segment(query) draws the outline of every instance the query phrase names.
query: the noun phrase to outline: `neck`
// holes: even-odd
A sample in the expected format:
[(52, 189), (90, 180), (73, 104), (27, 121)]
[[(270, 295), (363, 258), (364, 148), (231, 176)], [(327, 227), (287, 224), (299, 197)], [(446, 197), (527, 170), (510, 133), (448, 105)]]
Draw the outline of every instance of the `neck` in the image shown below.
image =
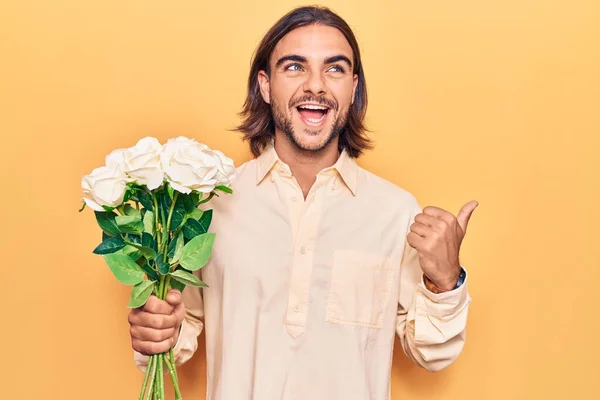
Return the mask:
[(302, 190), (305, 198), (309, 192), (316, 179), (316, 175), (323, 169), (335, 164), (339, 157), (338, 144), (338, 138), (334, 138), (329, 145), (322, 149), (317, 151), (303, 150), (298, 148), (281, 132), (277, 131), (275, 135), (274, 147), (280, 159), (289, 166), (294, 176)]

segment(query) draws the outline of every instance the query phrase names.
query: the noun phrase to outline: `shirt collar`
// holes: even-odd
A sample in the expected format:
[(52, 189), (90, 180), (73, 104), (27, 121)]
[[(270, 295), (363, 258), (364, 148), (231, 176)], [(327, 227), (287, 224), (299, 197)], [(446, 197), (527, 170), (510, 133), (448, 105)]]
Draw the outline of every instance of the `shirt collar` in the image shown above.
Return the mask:
[[(325, 168), (322, 172), (330, 170), (335, 170), (339, 175), (352, 194), (356, 196), (356, 190), (358, 170), (359, 168), (357, 164), (348, 154), (346, 150), (343, 150), (335, 164), (331, 167)], [(258, 168), (257, 169), (256, 184), (258, 185), (266, 176), (269, 173), (276, 163), (284, 164), (280, 159), (275, 150), (274, 146), (270, 144), (257, 159)]]

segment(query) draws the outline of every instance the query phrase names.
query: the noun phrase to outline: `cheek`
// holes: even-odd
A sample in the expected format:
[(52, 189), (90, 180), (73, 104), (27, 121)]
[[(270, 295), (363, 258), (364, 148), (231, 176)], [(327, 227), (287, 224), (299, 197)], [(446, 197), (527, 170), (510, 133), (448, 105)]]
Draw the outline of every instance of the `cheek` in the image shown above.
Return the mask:
[(338, 103), (339, 107), (339, 111), (346, 110), (350, 107), (353, 99), (353, 82), (351, 79), (347, 82), (336, 82), (332, 87), (332, 93)]
[(291, 99), (302, 95), (301, 85), (301, 81), (298, 79), (273, 79), (271, 83), (271, 98), (275, 100), (278, 108), (282, 110), (289, 110), (288, 106)]

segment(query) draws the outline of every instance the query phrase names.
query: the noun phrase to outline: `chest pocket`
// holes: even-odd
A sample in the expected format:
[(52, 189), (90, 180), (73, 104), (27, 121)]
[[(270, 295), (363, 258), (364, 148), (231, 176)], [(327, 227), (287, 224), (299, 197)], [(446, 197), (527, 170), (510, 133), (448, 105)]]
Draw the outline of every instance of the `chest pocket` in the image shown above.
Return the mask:
[(331, 280), (325, 317), (327, 322), (375, 328), (382, 328), (385, 310), (388, 303), (393, 281), (394, 270), (390, 259), (379, 255), (351, 250), (335, 250), (334, 255)]

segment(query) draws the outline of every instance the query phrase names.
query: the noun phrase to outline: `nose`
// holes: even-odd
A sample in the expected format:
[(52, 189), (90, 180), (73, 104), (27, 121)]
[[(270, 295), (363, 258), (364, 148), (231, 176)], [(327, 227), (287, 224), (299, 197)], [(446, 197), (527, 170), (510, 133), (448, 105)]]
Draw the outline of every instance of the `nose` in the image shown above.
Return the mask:
[(316, 96), (320, 96), (326, 94), (326, 86), (325, 82), (321, 73), (316, 71), (308, 73), (303, 89), (305, 93), (311, 93)]

